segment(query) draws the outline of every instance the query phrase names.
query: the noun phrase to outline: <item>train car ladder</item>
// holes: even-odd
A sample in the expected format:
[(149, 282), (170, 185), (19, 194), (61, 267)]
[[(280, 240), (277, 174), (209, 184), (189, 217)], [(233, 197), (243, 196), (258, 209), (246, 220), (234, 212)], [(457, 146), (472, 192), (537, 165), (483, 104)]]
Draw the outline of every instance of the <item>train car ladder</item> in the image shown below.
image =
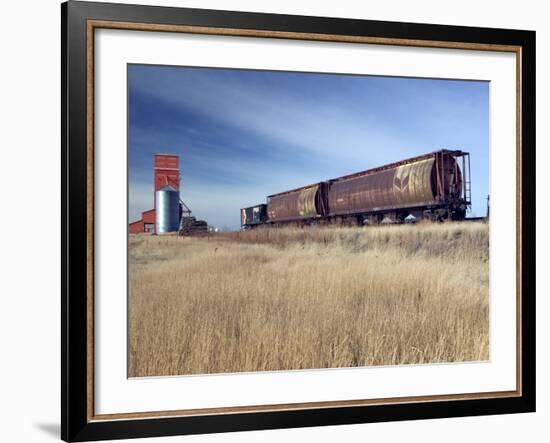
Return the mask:
[(469, 153), (466, 157), (466, 161), (467, 171), (464, 178), (465, 179), (465, 183), (464, 192), (465, 193), (464, 198), (467, 203), (471, 203), (471, 185), (470, 164), (470, 156)]

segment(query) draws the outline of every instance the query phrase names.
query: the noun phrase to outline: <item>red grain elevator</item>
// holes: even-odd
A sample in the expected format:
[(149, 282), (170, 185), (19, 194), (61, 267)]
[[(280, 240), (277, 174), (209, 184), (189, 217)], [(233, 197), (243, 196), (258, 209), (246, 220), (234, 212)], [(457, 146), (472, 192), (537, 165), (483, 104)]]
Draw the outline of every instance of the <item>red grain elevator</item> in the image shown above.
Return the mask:
[(129, 233), (133, 234), (142, 233), (156, 233), (156, 192), (164, 187), (169, 186), (173, 188), (179, 192), (180, 188), (179, 156), (172, 154), (155, 154), (153, 160), (154, 182), (153, 196), (154, 198), (154, 208), (143, 212), (141, 219), (129, 224)]
[(179, 155), (163, 154), (154, 154), (154, 195), (155, 201), (154, 206), (156, 210), (156, 191), (168, 186), (173, 188), (179, 192), (180, 186), (179, 161)]
[(163, 154), (154, 154), (154, 174), (155, 192), (165, 186), (170, 186), (179, 192), (180, 185), (179, 162), (179, 155)]

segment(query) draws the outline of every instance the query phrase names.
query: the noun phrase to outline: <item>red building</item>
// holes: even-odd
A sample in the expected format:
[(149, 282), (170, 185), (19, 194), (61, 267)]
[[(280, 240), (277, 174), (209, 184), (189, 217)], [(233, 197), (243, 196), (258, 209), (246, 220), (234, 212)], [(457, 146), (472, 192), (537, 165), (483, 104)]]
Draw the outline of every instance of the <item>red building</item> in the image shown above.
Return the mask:
[(154, 208), (142, 213), (142, 218), (129, 224), (129, 233), (133, 234), (142, 233), (152, 233), (156, 232), (156, 191), (164, 187), (169, 186), (178, 191), (180, 190), (179, 156), (168, 154), (154, 154)]
[(133, 234), (142, 233), (155, 233), (155, 209), (151, 209), (142, 213), (142, 217), (140, 220), (133, 222), (129, 224), (129, 233)]

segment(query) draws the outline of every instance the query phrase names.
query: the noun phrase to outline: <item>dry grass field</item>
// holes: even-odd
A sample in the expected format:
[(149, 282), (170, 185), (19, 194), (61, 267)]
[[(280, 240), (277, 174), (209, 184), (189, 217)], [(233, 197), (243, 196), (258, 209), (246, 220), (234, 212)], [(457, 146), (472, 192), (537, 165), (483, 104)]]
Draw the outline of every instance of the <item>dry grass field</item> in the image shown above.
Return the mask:
[(207, 237), (181, 238), (174, 236), (129, 236), (129, 377), (363, 366), (475, 361), (489, 359), (489, 306), (488, 225), (481, 223), (450, 223), (359, 228), (324, 228), (265, 230), (218, 234)]

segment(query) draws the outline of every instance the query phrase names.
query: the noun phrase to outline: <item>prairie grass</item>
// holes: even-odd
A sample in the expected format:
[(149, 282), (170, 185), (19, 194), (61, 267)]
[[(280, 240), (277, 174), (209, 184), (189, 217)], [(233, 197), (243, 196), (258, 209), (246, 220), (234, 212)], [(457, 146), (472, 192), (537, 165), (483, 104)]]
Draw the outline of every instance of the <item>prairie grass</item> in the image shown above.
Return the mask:
[(130, 377), (386, 365), (479, 361), (489, 359), (489, 306), (488, 225), (481, 223), (469, 224), (450, 223), (357, 228), (320, 228), (267, 230), (214, 234), (207, 237), (181, 238), (174, 236), (129, 236), (129, 373)]

